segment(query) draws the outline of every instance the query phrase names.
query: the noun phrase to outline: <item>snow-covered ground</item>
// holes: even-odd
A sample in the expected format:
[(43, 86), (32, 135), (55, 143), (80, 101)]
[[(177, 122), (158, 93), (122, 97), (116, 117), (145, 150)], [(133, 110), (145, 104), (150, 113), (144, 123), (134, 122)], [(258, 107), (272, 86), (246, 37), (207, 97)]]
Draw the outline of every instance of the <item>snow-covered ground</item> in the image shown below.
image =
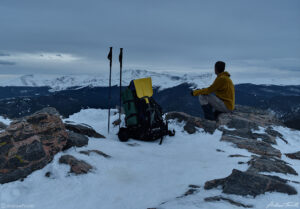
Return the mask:
[[(197, 209), (201, 208), (218, 209), (230, 209), (236, 207), (226, 202), (209, 203), (202, 200), (206, 197), (221, 195), (221, 189), (204, 190), (205, 181), (228, 176), (234, 168), (244, 171), (248, 168), (246, 164), (238, 164), (238, 161), (246, 161), (250, 158), (229, 158), (228, 154), (239, 154), (251, 156), (248, 151), (232, 147), (229, 143), (219, 141), (222, 132), (217, 131), (212, 135), (201, 132), (191, 135), (181, 131), (183, 124), (171, 122), (170, 127), (177, 130), (175, 137), (166, 137), (161, 147), (158, 142), (150, 143), (131, 140), (127, 143), (119, 142), (116, 135), (118, 127), (112, 128), (111, 133), (107, 135), (107, 110), (93, 109), (85, 109), (65, 119), (90, 125), (99, 132), (106, 135), (106, 139), (90, 138), (88, 147), (78, 148), (72, 148), (56, 155), (53, 161), (44, 168), (33, 173), (24, 180), (0, 185), (0, 208), (10, 208), (65, 209), (145, 209), (153, 207), (168, 209)], [(278, 193), (268, 193), (254, 198), (222, 194), (245, 204), (253, 204), (257, 209), (276, 208), (269, 205), (273, 203), (284, 204), (289, 202), (300, 204), (299, 194), (290, 196)], [(69, 166), (58, 164), (58, 158), (64, 154), (70, 154), (91, 164), (95, 168), (92, 172), (85, 175), (68, 175)], [(280, 127), (276, 127), (290, 143), (288, 145), (279, 140), (276, 148), (288, 152), (299, 151), (300, 143), (300, 132)], [(88, 156), (79, 153), (79, 150), (98, 149), (113, 157), (108, 160), (95, 154)], [(183, 198), (176, 198), (184, 193), (192, 183), (201, 187), (199, 193)], [(296, 171), (300, 174), (300, 161), (292, 160), (283, 156), (283, 160), (291, 164)], [(271, 174), (299, 181), (299, 176)], [(296, 189), (300, 193), (300, 184), (291, 183)], [(45, 177), (45, 173), (49, 171), (54, 175), (50, 178)], [(129, 146), (128, 143), (136, 143), (136, 146)], [(112, 120), (117, 119), (118, 115), (114, 115)], [(225, 152), (217, 152), (216, 149), (220, 149)]]

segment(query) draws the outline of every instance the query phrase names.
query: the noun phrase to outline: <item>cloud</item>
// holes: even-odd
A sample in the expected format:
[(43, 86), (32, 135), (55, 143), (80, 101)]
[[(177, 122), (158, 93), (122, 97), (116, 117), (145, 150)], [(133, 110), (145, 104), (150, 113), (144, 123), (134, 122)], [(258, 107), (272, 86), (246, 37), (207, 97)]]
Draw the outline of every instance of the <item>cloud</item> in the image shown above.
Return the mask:
[(10, 54), (6, 53), (0, 52), (0, 56), (10, 56)]
[(0, 60), (0, 65), (14, 65), (17, 63), (13, 62)]
[[(297, 71), (299, 64), (300, 54), (300, 29), (299, 25), (300, 13), (300, 1), (296, 0), (283, 1), (279, 0), (253, 0), (249, 1), (223, 0), (200, 1), (196, 0), (185, 1), (179, 0), (151, 0), (127, 0), (102, 1), (96, 0), (55, 0), (49, 1), (29, 0), (25, 1), (12, 0), (0, 2), (0, 13), (1, 23), (0, 46), (14, 58), (4, 60), (19, 63), (10, 67), (10, 72), (29, 74), (39, 72), (67, 74), (76, 73), (100, 73), (107, 70), (107, 59), (108, 47), (114, 46), (114, 55), (115, 62), (113, 67), (118, 66), (117, 59), (119, 47), (124, 47), (124, 67), (157, 70), (189, 70), (200, 71), (204, 69), (211, 69), (215, 61), (224, 60), (230, 68), (241, 69), (240, 73), (247, 67), (255, 67), (268, 70), (274, 68), (289, 71)], [(1, 69), (1, 73), (8, 73), (7, 69)]]

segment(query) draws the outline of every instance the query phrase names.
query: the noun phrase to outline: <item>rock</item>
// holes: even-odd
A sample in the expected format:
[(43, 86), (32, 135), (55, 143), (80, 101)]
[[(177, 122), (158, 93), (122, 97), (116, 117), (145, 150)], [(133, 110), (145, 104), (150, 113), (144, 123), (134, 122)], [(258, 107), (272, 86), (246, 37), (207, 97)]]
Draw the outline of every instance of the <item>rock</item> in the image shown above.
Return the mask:
[(262, 141), (258, 141), (253, 139), (242, 138), (234, 136), (223, 135), (221, 138), (221, 141), (225, 141), (230, 142), (234, 144), (239, 148), (243, 149), (247, 149), (250, 152), (261, 155), (265, 155), (279, 157), (280, 159), (281, 155), (281, 152), (273, 147), (268, 143)]
[(66, 122), (65, 125), (66, 129), (67, 129), (76, 133), (84, 135), (91, 137), (98, 138), (105, 138), (105, 137), (97, 132), (91, 127), (85, 124), (75, 124), (68, 122)]
[(87, 145), (88, 145), (89, 138), (87, 136), (72, 132), (73, 131), (67, 131), (68, 133), (68, 137), (67, 142), (64, 148), (62, 149), (64, 150), (68, 149), (74, 146), (77, 147), (81, 147)]
[(45, 177), (50, 178), (52, 175), (53, 174), (49, 171), (45, 173)]
[(51, 115), (55, 115), (59, 117), (60, 117), (60, 113), (57, 111), (58, 110), (52, 107), (47, 107), (45, 108), (44, 108), (36, 112), (35, 113), (35, 114), (46, 113), (50, 114)]
[(212, 133), (218, 128), (219, 130), (224, 131), (224, 126), (237, 129), (236, 131), (232, 132), (235, 135), (242, 136), (248, 138), (252, 138), (256, 139), (260, 138), (268, 143), (276, 144), (276, 137), (280, 135), (270, 128), (268, 129), (268, 133), (262, 134), (254, 133), (250, 130), (259, 130), (259, 126), (264, 127), (268, 127), (272, 125), (282, 125), (282, 123), (273, 115), (270, 112), (250, 107), (236, 105), (236, 110), (232, 113), (223, 113), (219, 115), (217, 122), (200, 118), (192, 116), (182, 112), (171, 112), (167, 113), (166, 118), (167, 120), (171, 119), (175, 120), (175, 119), (179, 122), (185, 122), (184, 130), (191, 134), (195, 133), (198, 128), (202, 128), (205, 132)]
[(64, 125), (61, 120), (57, 115), (48, 113), (42, 110), (29, 116), (14, 121), (4, 130), (6, 131), (0, 133), (0, 182), (1, 184), (21, 179), (26, 177), (34, 171), (42, 168), (52, 161), (55, 154), (62, 150), (66, 143), (67, 142), (68, 134), (65, 129)]
[(5, 130), (7, 127), (7, 125), (2, 122), (0, 122), (0, 131), (3, 130)]
[(238, 202), (226, 197), (224, 197), (220, 195), (218, 196), (208, 197), (204, 199), (206, 202), (210, 202), (223, 201), (221, 200), (226, 201), (233, 205), (240, 207), (249, 208), (253, 208), (253, 205), (248, 205)]
[(271, 144), (275, 144), (275, 145), (277, 144), (276, 139), (276, 137), (269, 135), (265, 133), (252, 133), (252, 138), (257, 140), (260, 139), (265, 142)]
[(133, 147), (140, 146), (140, 144), (136, 143), (127, 143), (127, 145)]
[(296, 171), (285, 162), (281, 160), (277, 159), (273, 157), (265, 156), (259, 156), (261, 157), (256, 156), (252, 156), (252, 159), (246, 163), (251, 166), (248, 169), (249, 172), (257, 172), (255, 173), (262, 172), (275, 172), (279, 173), (288, 174), (298, 175)]
[(191, 122), (188, 121), (188, 123), (187, 121), (184, 127), (184, 129), (187, 133), (191, 134), (194, 134), (197, 130), (195, 125)]
[(232, 154), (234, 155), (230, 155), (227, 157), (246, 157), (248, 156), (237, 154)]
[(224, 135), (235, 136), (237, 136), (243, 138), (253, 139), (258, 140), (259, 138), (263, 141), (267, 143), (273, 144), (277, 144), (276, 139), (276, 137), (269, 135), (266, 133), (252, 133), (252, 129), (242, 128), (240, 129), (234, 130), (230, 130), (224, 129), (222, 130)]
[(89, 156), (91, 153), (95, 153), (106, 158), (111, 158), (111, 156), (107, 154), (104, 153), (104, 152), (97, 150), (87, 150), (83, 151), (80, 151), (81, 154), (84, 154)]
[(200, 186), (198, 185), (191, 184), (190, 183), (189, 188), (200, 188)]
[(171, 119), (176, 120), (179, 122), (185, 121), (186, 123), (184, 127), (184, 130), (188, 132), (190, 134), (192, 134), (196, 132), (196, 128), (201, 128), (206, 132), (213, 134), (216, 129), (216, 122), (214, 121), (206, 120), (198, 117), (194, 117), (185, 113), (181, 112), (168, 112), (166, 116), (166, 120), (170, 120)]
[(117, 126), (121, 124), (121, 120), (120, 119), (118, 119), (116, 120), (112, 123), (114, 126)]
[(225, 152), (225, 151), (220, 149), (216, 149), (217, 152)]
[(232, 172), (228, 177), (221, 179), (217, 179), (206, 182), (204, 188), (208, 190), (216, 187), (221, 186), (224, 193), (229, 194), (241, 195), (242, 196), (250, 195), (254, 197), (258, 195), (263, 194), (266, 192), (276, 192), (285, 193), (291, 195), (297, 194), (297, 191), (291, 186), (286, 183), (287, 181), (276, 176), (270, 176), (249, 172), (243, 172), (235, 169), (234, 168)]
[(286, 153), (285, 155), (290, 158), (292, 159), (296, 159), (300, 160), (300, 151), (293, 153)]
[(186, 197), (187, 196), (195, 194), (199, 192), (200, 186), (196, 185), (189, 185), (189, 188), (183, 195), (176, 197), (177, 199)]
[(85, 174), (89, 172), (93, 167), (89, 164), (82, 160), (79, 160), (74, 157), (71, 155), (64, 155), (60, 157), (59, 162), (59, 163), (63, 164), (67, 164), (70, 165), (70, 173), (81, 174)]
[(226, 125), (227, 127), (232, 128), (241, 129), (245, 128), (248, 130), (254, 129), (257, 130), (259, 125), (260, 126), (265, 127), (272, 125), (283, 125), (276, 117), (269, 112), (251, 107), (236, 105), (234, 112), (231, 114), (220, 114), (217, 125), (220, 126)]
[(271, 127), (269, 127), (265, 129), (265, 132), (271, 136), (275, 137), (276, 138), (277, 137), (284, 141), (287, 145), (288, 144), (287, 140), (285, 140), (282, 134), (277, 131), (276, 131)]

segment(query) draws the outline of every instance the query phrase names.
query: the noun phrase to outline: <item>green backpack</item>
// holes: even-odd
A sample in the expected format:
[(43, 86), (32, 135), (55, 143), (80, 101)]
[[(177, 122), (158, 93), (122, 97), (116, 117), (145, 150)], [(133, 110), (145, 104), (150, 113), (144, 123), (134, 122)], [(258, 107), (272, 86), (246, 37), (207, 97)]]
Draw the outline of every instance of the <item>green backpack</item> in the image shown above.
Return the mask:
[(128, 88), (126, 88), (122, 93), (122, 99), (123, 107), (125, 112), (126, 126), (129, 127), (138, 125), (138, 114), (134, 99), (134, 97), (132, 91)]

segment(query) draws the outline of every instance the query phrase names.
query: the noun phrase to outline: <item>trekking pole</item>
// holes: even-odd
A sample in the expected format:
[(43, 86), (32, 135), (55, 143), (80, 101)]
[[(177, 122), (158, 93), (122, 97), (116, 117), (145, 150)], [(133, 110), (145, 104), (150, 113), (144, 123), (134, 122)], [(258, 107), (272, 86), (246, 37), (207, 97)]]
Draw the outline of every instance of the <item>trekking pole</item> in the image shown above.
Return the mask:
[(108, 134), (110, 130), (110, 116), (111, 100), (111, 81), (112, 65), (112, 48), (114, 47), (110, 47), (110, 49), (109, 53), (107, 57), (110, 61), (110, 65), (108, 66), (110, 66), (109, 81), (109, 88), (108, 103), (109, 107), (108, 108)]
[[(120, 99), (119, 103), (120, 101), (119, 106), (119, 120), (120, 122), (121, 120), (121, 109), (122, 105), (121, 101), (122, 87), (122, 69), (123, 53), (123, 48), (120, 48), (119, 60), (120, 64)], [(120, 130), (120, 124), (121, 124), (119, 121), (119, 128)]]

